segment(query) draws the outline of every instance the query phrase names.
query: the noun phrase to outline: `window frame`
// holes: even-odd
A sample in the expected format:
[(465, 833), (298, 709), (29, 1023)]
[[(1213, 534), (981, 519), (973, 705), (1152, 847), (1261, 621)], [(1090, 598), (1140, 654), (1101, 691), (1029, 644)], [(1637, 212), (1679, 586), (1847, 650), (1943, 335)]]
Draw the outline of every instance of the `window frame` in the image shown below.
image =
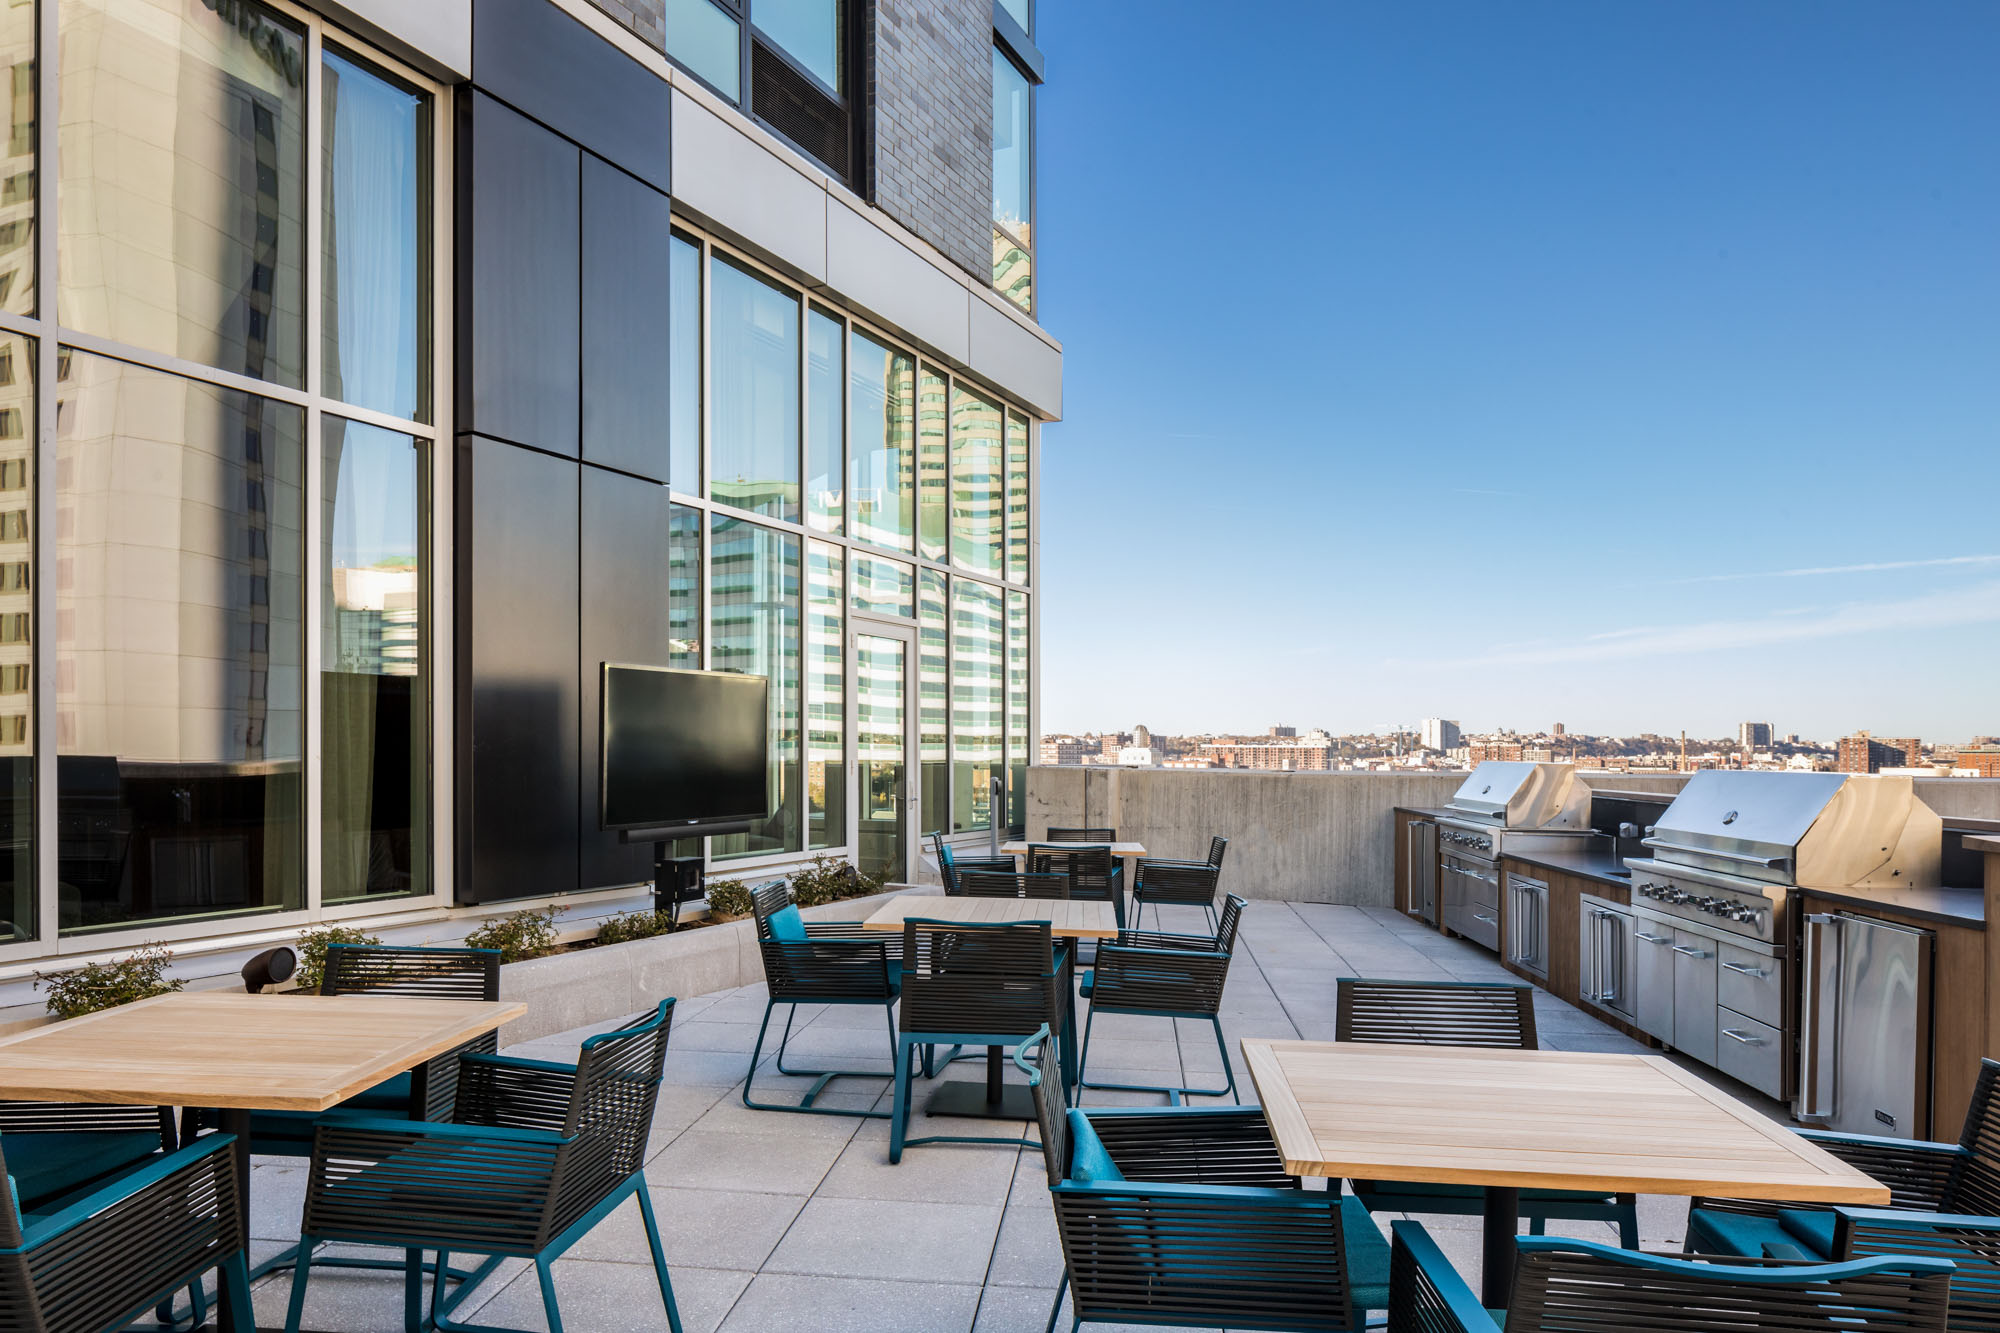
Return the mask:
[[(322, 922), (403, 919), (441, 913), (452, 905), (455, 868), (450, 854), (454, 785), (453, 641), (450, 569), (453, 466), (452, 182), (455, 168), (454, 89), (292, 0), (259, 0), (259, 4), (299, 26), (305, 34), (304, 382), (298, 389), (64, 326), (59, 321), (60, 250), (61, 0), (38, 0), (34, 7), (36, 75), (35, 307), (32, 315), (0, 311), (0, 331), (35, 340), (36, 416), (32, 558), (38, 571), (55, 570), (59, 557), (56, 458), (58, 366), (69, 349), (295, 406), (304, 411), (302, 568), (303, 688), (301, 907), (169, 918), (66, 935), (60, 930), (58, 880), (60, 852), (56, 670), (52, 638), (34, 635), (31, 684), (34, 754), (34, 880), (37, 938), (0, 946), (0, 980), (27, 960), (110, 953), (148, 942), (227, 941), (222, 947), (245, 947), (263, 937), (286, 939), (301, 927)], [(323, 648), (324, 422), (329, 415), (413, 437), (422, 443), (430, 461), (428, 634), (429, 893), (323, 904), (323, 709), (319, 665)], [(402, 418), (325, 396), (325, 160), (324, 55), (330, 45), (339, 56), (428, 96), (431, 139), (428, 188), (429, 302), (429, 420)], [(37, 575), (32, 578), (32, 616), (43, 626), (57, 623), (56, 579)]]

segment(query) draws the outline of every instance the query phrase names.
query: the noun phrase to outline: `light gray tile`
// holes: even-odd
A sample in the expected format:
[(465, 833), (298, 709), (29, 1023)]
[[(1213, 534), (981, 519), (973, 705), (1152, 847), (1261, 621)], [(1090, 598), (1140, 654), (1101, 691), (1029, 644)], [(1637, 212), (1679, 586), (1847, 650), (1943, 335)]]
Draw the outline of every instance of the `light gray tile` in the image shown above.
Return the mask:
[(1032, 1287), (1053, 1287), (1061, 1275), (1064, 1264), (1052, 1208), (1023, 1204), (1007, 1207), (995, 1246), (987, 1280), (989, 1284)]
[(802, 1195), (812, 1193), (841, 1152), (844, 1141), (803, 1135), (720, 1133), (691, 1129), (674, 1140), (644, 1168), (649, 1182), (663, 1186)]
[(852, 1198), (1002, 1205), (1005, 1201), (1018, 1151), (985, 1144), (939, 1145), (914, 1150), (897, 1166), (888, 1163), (889, 1124), (885, 1121), (865, 1122), (819, 1187), (817, 1197)]
[(983, 1280), (1002, 1214), (1000, 1206), (814, 1197), (810, 1200), (765, 1266), (766, 1271), (907, 1281), (979, 1284)]
[[(669, 1266), (755, 1271), (765, 1262), (805, 1203), (801, 1195), (680, 1189), (653, 1185), (650, 1191)], [(569, 1252), (575, 1258), (637, 1263), (645, 1261), (649, 1252), (637, 1201), (629, 1201), (610, 1214)]]
[[(651, 1261), (626, 1263), (564, 1258), (553, 1264), (553, 1277), (564, 1326), (593, 1333), (658, 1333), (667, 1326), (662, 1298)], [(688, 1267), (670, 1268), (671, 1283), (685, 1333), (713, 1333), (751, 1280), (751, 1274)], [(486, 1325), (532, 1332), (547, 1329), (541, 1289), (532, 1267), (475, 1310), (460, 1315)], [(346, 1329), (348, 1324), (320, 1325)]]
[(766, 1273), (753, 1280), (724, 1325), (724, 1333), (883, 1333), (966, 1333), (972, 1322), (981, 1291), (976, 1285), (858, 1280), (853, 1278)]

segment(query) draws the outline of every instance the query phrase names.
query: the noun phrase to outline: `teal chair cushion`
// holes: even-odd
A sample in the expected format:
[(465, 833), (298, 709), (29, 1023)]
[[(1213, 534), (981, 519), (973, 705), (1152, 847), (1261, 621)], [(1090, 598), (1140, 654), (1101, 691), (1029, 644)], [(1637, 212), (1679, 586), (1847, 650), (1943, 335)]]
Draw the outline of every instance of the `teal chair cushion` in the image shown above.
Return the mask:
[(1079, 1109), (1071, 1109), (1066, 1115), (1071, 1144), (1070, 1178), (1081, 1183), (1098, 1184), (1123, 1182), (1125, 1178), (1117, 1167), (1085, 1113)]
[[(1781, 1218), (1696, 1208), (1689, 1214), (1688, 1241), (1691, 1248), (1705, 1253), (1756, 1258), (1767, 1257), (1767, 1246), (1798, 1250), (1806, 1249), (1810, 1242), (1796, 1232), (1787, 1228)], [(1818, 1251), (1813, 1257), (1825, 1260), (1827, 1251)]]
[(808, 937), (801, 915), (795, 905), (788, 905), (770, 916), (768, 926), (770, 938), (777, 941), (792, 942), (805, 941)]
[(1780, 1223), (1787, 1232), (1798, 1240), (1803, 1248), (1824, 1258), (1831, 1258), (1834, 1251), (1836, 1215), (1829, 1211), (1810, 1209), (1783, 1210), (1779, 1217)]
[(401, 1114), (406, 1113), (411, 1095), (412, 1078), (410, 1073), (405, 1072), (361, 1092), (341, 1103), (342, 1108), (353, 1109), (385, 1110)]
[(1079, 984), (1079, 994), (1087, 999), (1093, 994), (1094, 982), (1094, 969), (1085, 969), (1082, 974)]
[(1346, 1195), (1341, 1200), (1343, 1242), (1353, 1303), (1357, 1310), (1386, 1310), (1388, 1305), (1390, 1245), (1366, 1208), (1356, 1196)]
[(39, 1203), (133, 1165), (161, 1151), (161, 1135), (151, 1131), (74, 1131), (7, 1133), (1, 1145), (16, 1198), (24, 1210), (33, 1210)]

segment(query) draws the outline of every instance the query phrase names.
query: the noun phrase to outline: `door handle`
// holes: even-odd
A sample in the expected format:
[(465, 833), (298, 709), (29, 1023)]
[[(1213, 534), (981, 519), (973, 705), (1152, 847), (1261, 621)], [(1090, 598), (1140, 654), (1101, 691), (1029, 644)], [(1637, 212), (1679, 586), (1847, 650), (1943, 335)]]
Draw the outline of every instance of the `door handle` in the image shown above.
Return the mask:
[(1704, 951), (1686, 946), (1673, 945), (1674, 952), (1692, 957), (1698, 960), (1706, 959), (1711, 956)]
[(1837, 1042), (1841, 1013), (1839, 979), (1841, 940), (1840, 917), (1830, 914), (1808, 915), (1804, 932), (1802, 1028), (1799, 1046), (1799, 1116), (1832, 1119), (1837, 1109)]
[(1473, 913), (1473, 919), (1490, 924), (1497, 924), (1497, 920), (1494, 916), (1482, 913)]

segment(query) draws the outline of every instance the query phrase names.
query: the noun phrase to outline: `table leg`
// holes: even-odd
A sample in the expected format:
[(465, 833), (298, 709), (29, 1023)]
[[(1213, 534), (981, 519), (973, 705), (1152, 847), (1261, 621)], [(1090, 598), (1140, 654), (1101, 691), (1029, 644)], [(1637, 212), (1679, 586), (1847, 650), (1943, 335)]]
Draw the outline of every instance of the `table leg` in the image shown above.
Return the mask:
[(1519, 1192), (1517, 1188), (1488, 1186), (1485, 1191), (1482, 1261), (1482, 1304), (1491, 1309), (1508, 1308), (1515, 1264), (1519, 1213)]
[[(245, 1108), (218, 1108), (219, 1132), (236, 1136), (233, 1148), (237, 1189), (237, 1205), (240, 1221), (240, 1231), (247, 1254), (250, 1232), (251, 1112)], [(216, 1318), (219, 1331), (235, 1328), (234, 1302), (228, 1283), (218, 1283)]]

